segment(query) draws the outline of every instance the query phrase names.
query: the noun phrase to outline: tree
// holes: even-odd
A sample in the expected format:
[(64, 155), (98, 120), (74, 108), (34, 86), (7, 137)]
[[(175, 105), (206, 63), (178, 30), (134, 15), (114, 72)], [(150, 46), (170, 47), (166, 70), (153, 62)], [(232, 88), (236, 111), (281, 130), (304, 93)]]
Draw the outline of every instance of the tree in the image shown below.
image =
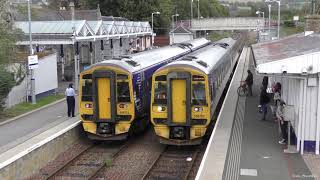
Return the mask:
[[(179, 15), (178, 19), (183, 20), (190, 20), (190, 0), (79, 0), (78, 4), (81, 9), (95, 9), (99, 3), (102, 15), (107, 16), (118, 16), (125, 17), (131, 20), (138, 21), (147, 21), (151, 22), (151, 13), (159, 10), (162, 14), (158, 17), (154, 16), (154, 27), (156, 32), (161, 34), (169, 32), (171, 21), (171, 15), (178, 13)], [(201, 16), (206, 17), (213, 17), (224, 16), (228, 15), (228, 11), (222, 6), (221, 6), (217, 0), (200, 0), (200, 8)], [(194, 18), (197, 16), (197, 1), (195, 0), (193, 3)]]
[(16, 83), (14, 78), (14, 74), (8, 71), (6, 67), (11, 62), (15, 59), (15, 47), (16, 49), (15, 43), (20, 36), (20, 31), (14, 29), (12, 25), (12, 17), (11, 19), (10, 14), (8, 11), (8, 1), (6, 1), (1, 3), (0, 10), (0, 35), (1, 33), (0, 40), (1, 47), (0, 50), (0, 109), (2, 109), (4, 101), (11, 89)]

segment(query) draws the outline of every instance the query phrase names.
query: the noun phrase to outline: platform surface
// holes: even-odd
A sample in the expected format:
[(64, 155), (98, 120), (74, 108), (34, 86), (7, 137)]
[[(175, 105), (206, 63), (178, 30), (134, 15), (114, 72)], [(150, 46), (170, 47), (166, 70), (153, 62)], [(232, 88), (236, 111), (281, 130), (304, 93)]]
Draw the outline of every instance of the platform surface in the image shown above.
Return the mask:
[[(196, 179), (201, 180), (221, 179), (228, 180), (281, 180), (304, 179), (314, 179), (318, 175), (312, 174), (301, 155), (299, 153), (293, 154), (287, 154), (283, 152), (286, 146), (278, 143), (281, 138), (278, 129), (278, 124), (272, 117), (270, 108), (268, 109), (267, 120), (261, 121), (261, 115), (258, 110), (260, 90), (262, 80), (262, 76), (258, 76), (254, 72), (251, 55), (250, 53), (245, 56), (246, 49), (249, 52), (246, 48), (240, 58), (237, 68), (218, 118), (216, 126), (212, 134), (205, 154), (200, 166)], [(247, 69), (250, 69), (254, 76), (253, 97), (238, 97), (237, 91), (240, 81), (245, 79), (247, 75)]]
[[(67, 105), (65, 100), (54, 105), (44, 109), (35, 112), (6, 124), (0, 126), (0, 153), (2, 153), (41, 133), (61, 123), (70, 119), (67, 115)], [(78, 112), (77, 99), (76, 97), (76, 102), (75, 111), (76, 115)]]

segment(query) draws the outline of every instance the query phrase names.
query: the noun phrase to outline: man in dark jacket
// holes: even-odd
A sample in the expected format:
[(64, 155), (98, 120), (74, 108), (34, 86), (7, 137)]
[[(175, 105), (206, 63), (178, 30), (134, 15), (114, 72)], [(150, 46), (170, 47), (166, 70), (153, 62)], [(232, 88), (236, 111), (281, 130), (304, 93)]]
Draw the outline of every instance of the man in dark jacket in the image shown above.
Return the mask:
[(250, 70), (247, 70), (248, 76), (247, 74), (246, 81), (245, 79), (248, 89), (248, 93), (251, 97), (252, 95), (252, 91), (253, 79), (253, 75)]
[(264, 87), (262, 87), (260, 95), (260, 106), (261, 110), (260, 111), (262, 114), (263, 115), (261, 120), (266, 120), (267, 108), (267, 104), (268, 104), (270, 99), (269, 98), (268, 93), (267, 95), (266, 88)]

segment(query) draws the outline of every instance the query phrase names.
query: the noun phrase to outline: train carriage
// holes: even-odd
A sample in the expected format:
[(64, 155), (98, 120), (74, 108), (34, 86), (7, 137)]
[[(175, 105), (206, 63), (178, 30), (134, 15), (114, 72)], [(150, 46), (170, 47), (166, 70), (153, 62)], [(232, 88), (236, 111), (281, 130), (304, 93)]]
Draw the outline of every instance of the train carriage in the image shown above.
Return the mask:
[(148, 122), (147, 118), (149, 111), (151, 83), (151, 79), (154, 72), (159, 68), (209, 44), (211, 42), (203, 38), (202, 38), (147, 51), (110, 60), (106, 60), (91, 66), (91, 67), (81, 73), (80, 78), (80, 97), (79, 105), (80, 115), (84, 129), (90, 139), (105, 140), (119, 140), (126, 139), (130, 131), (131, 132), (142, 130), (147, 126)]
[(152, 81), (151, 112), (151, 121), (154, 126), (155, 132), (159, 138), (161, 143), (175, 145), (193, 145), (200, 144), (212, 119), (218, 100), (219, 100), (225, 85), (239, 56), (243, 46), (242, 38), (235, 40), (231, 38), (226, 38), (187, 56), (180, 61), (176, 61), (168, 64), (159, 69), (154, 73)]

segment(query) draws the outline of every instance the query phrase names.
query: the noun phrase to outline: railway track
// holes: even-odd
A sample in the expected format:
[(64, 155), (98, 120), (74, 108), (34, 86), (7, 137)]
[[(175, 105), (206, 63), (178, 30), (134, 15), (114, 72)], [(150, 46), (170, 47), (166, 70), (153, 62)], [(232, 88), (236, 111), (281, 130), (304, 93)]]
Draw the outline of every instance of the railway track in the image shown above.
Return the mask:
[(128, 142), (123, 144), (102, 144), (94, 145), (94, 144), (90, 146), (75, 157), (69, 161), (64, 164), (64, 165), (47, 176), (47, 179), (59, 179), (72, 178), (91, 179), (95, 179), (97, 174), (106, 166), (116, 157), (128, 146)]
[(188, 179), (189, 173), (191, 172), (194, 163), (199, 151), (197, 147), (181, 147), (167, 146), (164, 150), (159, 156), (153, 163), (148, 170), (144, 175), (141, 180), (156, 179), (179, 179), (184, 180)]

